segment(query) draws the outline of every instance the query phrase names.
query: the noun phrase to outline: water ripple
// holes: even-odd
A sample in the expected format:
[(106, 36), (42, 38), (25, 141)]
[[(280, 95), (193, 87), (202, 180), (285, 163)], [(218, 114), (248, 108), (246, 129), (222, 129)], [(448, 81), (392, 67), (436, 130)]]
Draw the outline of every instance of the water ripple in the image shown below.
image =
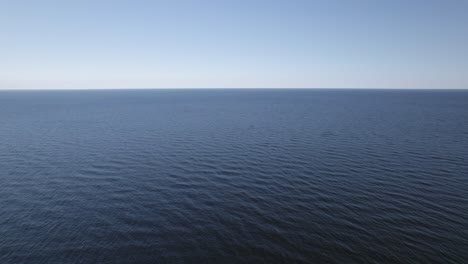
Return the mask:
[(468, 177), (468, 118), (468, 93), (450, 92), (343, 91), (226, 90), (216, 91), (1, 92), (0, 133), (0, 263), (363, 263), (464, 263), (468, 258)]

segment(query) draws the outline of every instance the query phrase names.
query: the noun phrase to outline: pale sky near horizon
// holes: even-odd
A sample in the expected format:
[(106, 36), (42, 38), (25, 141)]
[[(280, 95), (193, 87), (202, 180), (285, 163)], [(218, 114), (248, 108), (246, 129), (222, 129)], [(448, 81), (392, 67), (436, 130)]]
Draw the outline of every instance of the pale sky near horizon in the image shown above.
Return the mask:
[(263, 88), (468, 88), (468, 1), (464, 0), (290, 0), (176, 0), (156, 1), (132, 0), (0, 0), (0, 89), (95, 88)]

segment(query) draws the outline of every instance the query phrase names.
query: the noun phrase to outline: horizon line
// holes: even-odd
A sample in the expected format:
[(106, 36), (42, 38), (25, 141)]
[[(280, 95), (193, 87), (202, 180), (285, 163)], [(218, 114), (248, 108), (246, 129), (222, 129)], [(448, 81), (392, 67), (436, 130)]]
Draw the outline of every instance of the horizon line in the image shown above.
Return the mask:
[(110, 87), (106, 88), (98, 87), (93, 87), (91, 88), (0, 88), (0, 91), (28, 91), (35, 90), (33, 91), (48, 90), (256, 90), (260, 89), (281, 90), (345, 90), (468, 90), (468, 87), (462, 88), (435, 88), (429, 87), (431, 88), (422, 87), (418, 88), (398, 87), (377, 88), (371, 87)]

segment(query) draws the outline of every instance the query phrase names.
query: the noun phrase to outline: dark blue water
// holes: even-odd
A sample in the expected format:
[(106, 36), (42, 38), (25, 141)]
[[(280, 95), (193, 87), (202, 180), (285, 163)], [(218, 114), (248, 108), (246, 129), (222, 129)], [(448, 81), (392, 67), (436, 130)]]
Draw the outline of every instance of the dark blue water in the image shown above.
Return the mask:
[(0, 91), (0, 263), (466, 263), (468, 259), (468, 91), (300, 90), (116, 90), (108, 91)]

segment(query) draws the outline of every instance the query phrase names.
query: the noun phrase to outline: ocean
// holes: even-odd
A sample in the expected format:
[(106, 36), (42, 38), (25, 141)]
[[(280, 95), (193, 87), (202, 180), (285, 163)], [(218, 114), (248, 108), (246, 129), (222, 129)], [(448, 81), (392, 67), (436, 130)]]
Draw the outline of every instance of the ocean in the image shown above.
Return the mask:
[(160, 90), (0, 91), (0, 263), (353, 263), (466, 263), (468, 259), (468, 90), (426, 90), (216, 89)]

